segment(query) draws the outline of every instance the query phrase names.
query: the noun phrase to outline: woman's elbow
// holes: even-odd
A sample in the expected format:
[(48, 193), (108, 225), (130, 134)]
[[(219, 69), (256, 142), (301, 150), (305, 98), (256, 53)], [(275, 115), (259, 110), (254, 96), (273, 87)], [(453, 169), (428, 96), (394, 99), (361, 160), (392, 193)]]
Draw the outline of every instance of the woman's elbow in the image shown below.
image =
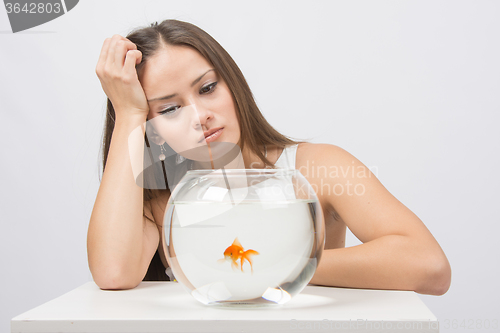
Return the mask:
[(446, 256), (443, 254), (441, 255), (434, 256), (434, 258), (426, 261), (424, 268), (425, 273), (418, 286), (415, 290), (417, 293), (440, 296), (445, 294), (449, 290), (451, 283), (451, 268)]
[(123, 290), (132, 289), (136, 287), (139, 283), (135, 283), (130, 281), (123, 281), (119, 279), (98, 280), (94, 279), (94, 281), (100, 289), (105, 290)]
[(103, 290), (121, 290), (132, 289), (139, 285), (141, 281), (141, 279), (135, 277), (131, 278), (129, 274), (120, 273), (119, 271), (115, 270), (109, 270), (106, 272), (100, 272), (99, 274), (92, 272), (92, 274), (94, 281), (99, 288)]

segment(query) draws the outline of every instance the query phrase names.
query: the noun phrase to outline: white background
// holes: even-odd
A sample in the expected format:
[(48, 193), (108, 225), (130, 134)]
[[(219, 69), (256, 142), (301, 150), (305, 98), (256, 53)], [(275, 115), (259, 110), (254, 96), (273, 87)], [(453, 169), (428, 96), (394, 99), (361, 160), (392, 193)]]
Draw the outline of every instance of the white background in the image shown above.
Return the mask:
[[(168, 18), (184, 20), (202, 27), (223, 45), (243, 71), (261, 109), (271, 124), (284, 134), (314, 142), (335, 144), (347, 150), (374, 170), (387, 189), (422, 219), (444, 249), (452, 266), (453, 275), (451, 289), (443, 296), (419, 296), (441, 321), (441, 332), (448, 332), (453, 320), (474, 322), (474, 329), (480, 320), (500, 320), (498, 309), (499, 246), (497, 237), (500, 219), (499, 133), (500, 89), (500, 1), (198, 1), (167, 1), (83, 0), (71, 11), (55, 20), (21, 33), (12, 34), (5, 9), (0, 8), (0, 129), (1, 159), (0, 241), (1, 257), (0, 292), (0, 332), (8, 332), (11, 318), (75, 288), (91, 279), (86, 259), (86, 234), (89, 219), (99, 184), (100, 145), (104, 118), (105, 97), (94, 71), (103, 40), (117, 33), (125, 35), (133, 28)], [(348, 245), (357, 244), (357, 240), (349, 234)]]

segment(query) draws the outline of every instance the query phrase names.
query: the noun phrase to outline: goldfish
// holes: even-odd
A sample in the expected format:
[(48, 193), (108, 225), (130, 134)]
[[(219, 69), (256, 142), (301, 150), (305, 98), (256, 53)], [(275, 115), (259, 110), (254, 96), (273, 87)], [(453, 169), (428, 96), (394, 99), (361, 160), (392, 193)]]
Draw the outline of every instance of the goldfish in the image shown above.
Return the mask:
[(259, 254), (259, 252), (251, 249), (244, 251), (244, 249), (236, 237), (232, 245), (227, 248), (224, 252), (224, 258), (218, 260), (219, 263), (223, 263), (227, 261), (231, 262), (231, 267), (232, 265), (233, 270), (238, 268), (237, 260), (240, 260), (240, 269), (243, 273), (243, 264), (246, 259), (250, 263), (252, 274), (253, 270), (252, 261), (250, 256)]

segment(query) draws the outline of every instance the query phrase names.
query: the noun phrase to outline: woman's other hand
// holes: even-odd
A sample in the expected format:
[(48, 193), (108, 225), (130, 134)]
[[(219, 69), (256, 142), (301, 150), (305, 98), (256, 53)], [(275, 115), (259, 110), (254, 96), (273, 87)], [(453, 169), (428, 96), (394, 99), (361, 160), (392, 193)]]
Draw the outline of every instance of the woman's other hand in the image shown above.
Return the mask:
[(147, 100), (143, 89), (138, 78), (135, 66), (141, 62), (142, 57), (142, 53), (138, 50), (136, 45), (126, 38), (119, 35), (115, 35), (111, 38), (107, 38), (104, 42), (96, 68), (96, 73), (100, 80), (103, 90), (111, 102), (115, 111), (117, 119), (127, 117), (133, 115), (138, 115), (146, 118), (149, 110)]

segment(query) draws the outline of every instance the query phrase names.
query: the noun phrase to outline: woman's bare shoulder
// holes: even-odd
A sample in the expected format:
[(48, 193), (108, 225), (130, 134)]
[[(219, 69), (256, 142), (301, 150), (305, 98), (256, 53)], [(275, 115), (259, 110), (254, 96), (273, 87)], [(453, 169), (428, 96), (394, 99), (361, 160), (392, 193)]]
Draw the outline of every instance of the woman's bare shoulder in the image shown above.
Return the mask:
[(313, 160), (317, 166), (325, 163), (330, 164), (335, 162), (333, 161), (338, 161), (340, 163), (348, 159), (353, 158), (353, 156), (341, 147), (332, 144), (322, 143), (315, 143), (303, 142), (305, 143), (298, 143), (296, 159), (297, 169), (302, 166), (303, 167), (311, 167)]
[(309, 151), (313, 150), (312, 151), (316, 152), (324, 150), (340, 150), (345, 151), (345, 150), (338, 146), (333, 144), (325, 143), (318, 143), (304, 142), (300, 142), (298, 145), (298, 150)]

